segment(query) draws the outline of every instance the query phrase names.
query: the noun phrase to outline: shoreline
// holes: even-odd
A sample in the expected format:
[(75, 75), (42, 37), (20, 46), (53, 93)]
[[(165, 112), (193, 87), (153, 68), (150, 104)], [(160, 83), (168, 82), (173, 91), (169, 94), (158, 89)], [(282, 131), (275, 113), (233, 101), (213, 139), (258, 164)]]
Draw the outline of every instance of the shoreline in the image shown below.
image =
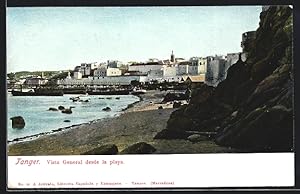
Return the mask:
[[(196, 143), (183, 139), (154, 139), (155, 135), (162, 130), (166, 128), (168, 120), (173, 111), (177, 110), (172, 103), (161, 103), (163, 98), (168, 91), (151, 91), (140, 96), (140, 101), (135, 102), (124, 110), (116, 117), (104, 118), (64, 129), (57, 132), (40, 136), (33, 140), (11, 143), (8, 147), (8, 156), (17, 156), (26, 155), (30, 156), (43, 155), (80, 155), (86, 152), (103, 145), (113, 144), (117, 146), (119, 152), (132, 145), (140, 142), (144, 142), (153, 146), (157, 150), (152, 154), (179, 154), (202, 153), (226, 153), (234, 151), (227, 148), (216, 145), (213, 141), (209, 140)], [(159, 108), (161, 106), (164, 108)]]
[(108, 117), (97, 119), (92, 120), (87, 122), (76, 124), (64, 127), (56, 128), (58, 129), (53, 129), (49, 131), (26, 136), (17, 138), (15, 138), (12, 140), (7, 140), (7, 144), (10, 145), (12, 145), (18, 143), (31, 141), (41, 137), (51, 135), (68, 130), (72, 130), (72, 129), (82, 125), (87, 126), (93, 123), (98, 122), (104, 119), (114, 118), (120, 116), (120, 115), (125, 113), (128, 109), (133, 108), (134, 105), (143, 101), (143, 99), (141, 96), (137, 95), (134, 95), (140, 98), (139, 99), (139, 100), (130, 104), (128, 104), (126, 108), (122, 109), (121, 111), (116, 113), (113, 117)]

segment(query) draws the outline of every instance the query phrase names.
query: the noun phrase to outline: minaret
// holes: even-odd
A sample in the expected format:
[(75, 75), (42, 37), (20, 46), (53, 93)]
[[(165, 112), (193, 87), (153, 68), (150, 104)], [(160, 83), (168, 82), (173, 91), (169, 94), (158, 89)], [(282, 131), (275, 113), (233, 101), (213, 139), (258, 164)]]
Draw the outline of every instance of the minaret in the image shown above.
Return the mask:
[(67, 79), (71, 79), (70, 71), (68, 71), (68, 74)]
[(173, 49), (172, 51), (171, 58), (171, 62), (175, 62), (175, 58), (173, 53)]

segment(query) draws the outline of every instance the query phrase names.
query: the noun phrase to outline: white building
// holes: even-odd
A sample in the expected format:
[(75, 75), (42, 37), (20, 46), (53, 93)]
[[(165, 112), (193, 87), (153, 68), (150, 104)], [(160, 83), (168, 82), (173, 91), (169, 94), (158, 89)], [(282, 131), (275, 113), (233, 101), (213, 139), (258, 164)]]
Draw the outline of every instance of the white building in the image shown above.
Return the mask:
[(211, 85), (216, 85), (221, 81), (225, 79), (225, 69), (226, 61), (224, 56), (217, 56), (213, 57), (207, 57), (207, 62), (208, 62), (206, 75), (205, 78), (207, 83)]
[(188, 61), (183, 61), (179, 63), (178, 62), (176, 73), (176, 75), (188, 75), (189, 71), (189, 67), (191, 63)]
[(79, 80), (77, 79), (82, 79), (82, 73), (80, 72), (74, 72), (74, 77), (73, 75), (74, 79)]
[(140, 63), (132, 64), (128, 67), (128, 71), (138, 71), (142, 73), (148, 74), (150, 71), (157, 70), (161, 70), (163, 68), (163, 64), (161, 64), (157, 62), (151, 62), (149, 63)]
[(31, 78), (26, 78), (26, 81), (24, 83), (28, 85), (35, 86), (45, 85), (48, 81), (49, 80), (39, 77), (29, 77)]
[(81, 63), (81, 65), (80, 66), (76, 66), (74, 70), (74, 72), (81, 72), (79, 73), (83, 74), (81, 75), (86, 77), (91, 75), (93, 74), (92, 72), (97, 68), (98, 68), (99, 65), (95, 62), (91, 63)]
[(99, 68), (95, 70), (94, 71), (94, 76), (97, 77), (113, 76), (119, 76), (123, 73), (122, 72), (119, 68), (110, 68), (103, 67)]
[(107, 72), (106, 75), (109, 76), (118, 76), (122, 75), (122, 71), (118, 68), (107, 68)]
[(163, 69), (162, 67), (161, 69), (157, 69), (151, 70), (148, 72), (148, 77), (161, 77), (159, 78), (163, 77), (164, 74)]
[(107, 68), (105, 67), (99, 67), (101, 68), (96, 68), (98, 69), (94, 70), (94, 76), (99, 77), (103, 77), (107, 76)]
[[(226, 58), (227, 60), (226, 65), (227, 69), (238, 61), (239, 57), (239, 55), (240, 53), (228, 53)], [(241, 53), (241, 54), (242, 61), (246, 61), (246, 55), (245, 53)]]
[(175, 77), (176, 75), (176, 71), (177, 67), (173, 65), (172, 66), (166, 65), (164, 65), (163, 68), (163, 77)]
[(148, 77), (146, 76), (115, 76), (97, 77), (89, 76), (88, 78), (76, 79), (68, 79), (58, 80), (57, 83), (58, 84), (66, 86), (76, 86), (80, 85), (80, 86), (84, 85), (93, 86), (114, 85), (130, 85), (133, 80), (140, 81), (138, 82), (145, 83), (148, 79)]
[(108, 60), (107, 62), (107, 66), (111, 68), (117, 68), (121, 67), (123, 63), (121, 61), (115, 60)]

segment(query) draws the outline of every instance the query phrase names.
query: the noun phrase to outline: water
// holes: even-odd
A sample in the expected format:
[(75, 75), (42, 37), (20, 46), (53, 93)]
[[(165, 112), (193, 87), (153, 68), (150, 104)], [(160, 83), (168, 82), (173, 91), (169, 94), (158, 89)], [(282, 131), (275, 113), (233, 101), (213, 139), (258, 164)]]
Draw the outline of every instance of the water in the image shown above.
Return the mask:
[[(49, 132), (55, 129), (88, 122), (98, 119), (112, 117), (119, 115), (126, 106), (139, 100), (137, 96), (129, 95), (112, 96), (106, 95), (98, 95), (86, 96), (73, 94), (61, 96), (13, 96), (8, 92), (7, 102), (8, 103), (7, 130), (7, 139), (10, 140), (17, 138), (33, 135), (44, 132)], [(25, 127), (22, 129), (12, 129), (12, 122), (10, 118), (15, 116), (22, 116), (25, 121)], [(57, 108), (61, 105), (68, 109), (71, 105), (76, 108), (72, 109), (72, 114), (65, 114), (58, 111), (48, 111), (49, 107)], [(90, 99), (90, 102), (71, 102), (70, 97), (80, 96), (82, 100)], [(111, 112), (106, 112), (101, 110), (107, 106), (111, 108)], [(69, 120), (72, 122), (64, 122), (64, 120)], [(110, 96), (113, 99), (105, 99)], [(116, 99), (116, 97), (120, 97), (120, 99)], [(104, 99), (98, 99), (100, 98), (106, 98)]]

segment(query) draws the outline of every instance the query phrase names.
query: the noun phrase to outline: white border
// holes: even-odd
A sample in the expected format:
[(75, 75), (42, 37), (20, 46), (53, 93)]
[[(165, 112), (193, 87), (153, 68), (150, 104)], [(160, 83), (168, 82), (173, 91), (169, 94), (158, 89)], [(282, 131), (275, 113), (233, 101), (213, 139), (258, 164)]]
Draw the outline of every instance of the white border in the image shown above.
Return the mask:
[[(227, 154), (192, 154), (158, 155), (118, 155), (84, 156), (8, 156), (8, 189), (52, 188), (149, 188), (184, 188), (195, 187), (199, 188), (212, 187), (287, 187), (295, 186), (294, 167), (294, 153), (277, 153)], [(63, 164), (63, 160), (74, 161), (82, 161), (82, 164)], [(21, 160), (35, 160), (37, 164), (25, 164), (21, 165)], [(95, 161), (99, 161), (99, 164), (85, 164), (85, 160)], [(48, 164), (46, 160), (59, 161), (60, 164)], [(114, 162), (110, 165), (110, 161), (122, 161), (122, 164)], [(133, 182), (146, 183), (140, 185), (131, 183)], [(116, 184), (105, 185), (102, 183), (114, 183)], [(107, 161), (107, 164), (102, 164), (102, 160)], [(154, 182), (161, 183), (159, 184), (152, 184)], [(65, 184), (58, 184), (58, 182)]]

